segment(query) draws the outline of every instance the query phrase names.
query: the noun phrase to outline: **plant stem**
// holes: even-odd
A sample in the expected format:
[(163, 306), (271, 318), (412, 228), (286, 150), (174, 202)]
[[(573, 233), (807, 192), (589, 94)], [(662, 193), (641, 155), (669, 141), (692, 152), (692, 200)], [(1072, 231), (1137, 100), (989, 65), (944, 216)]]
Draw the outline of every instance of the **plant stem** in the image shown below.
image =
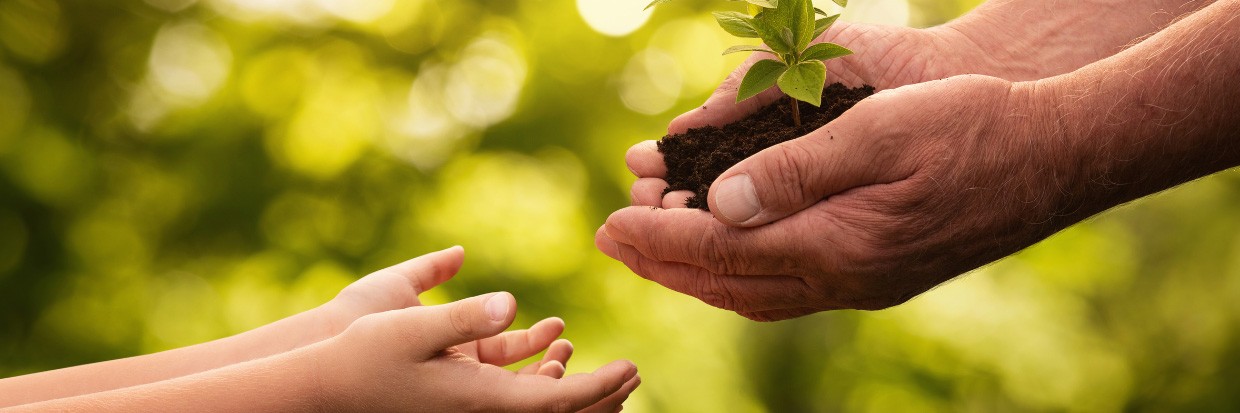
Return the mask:
[(795, 98), (789, 97), (792, 107), (792, 113), (795, 126), (799, 128), (802, 125), (801, 120), (798, 101)]

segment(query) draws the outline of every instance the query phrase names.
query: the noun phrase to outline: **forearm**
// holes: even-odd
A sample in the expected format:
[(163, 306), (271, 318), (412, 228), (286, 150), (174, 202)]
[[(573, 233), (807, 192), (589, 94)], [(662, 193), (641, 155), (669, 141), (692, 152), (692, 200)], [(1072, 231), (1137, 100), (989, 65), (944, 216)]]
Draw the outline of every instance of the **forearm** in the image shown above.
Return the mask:
[(326, 322), (323, 307), (319, 307), (240, 334), (206, 343), (152, 354), (61, 369), (0, 380), (0, 408), (117, 389), (171, 379), (286, 352), (333, 336), (333, 323)]
[(235, 412), (314, 412), (323, 410), (323, 402), (328, 401), (319, 382), (319, 372), (313, 352), (297, 351), (273, 357), (251, 361), (175, 379), (108, 391), (17, 406), (5, 413), (32, 412)]
[(1059, 192), (1080, 194), (1085, 198), (1066, 204), (1062, 214), (1080, 217), (1240, 164), (1240, 90), (1234, 84), (1240, 73), (1240, 0), (1222, 0), (1182, 20), (1133, 47), (1073, 73), (1026, 85), (1044, 97), (1053, 114), (1047, 118), (1055, 123), (1072, 162), (1064, 169), (1069, 186)]
[(1064, 1), (1026, 0), (992, 0), (956, 20), (930, 30), (954, 41), (959, 52), (970, 54), (978, 74), (990, 75), (1013, 81), (1034, 80), (1066, 73), (1115, 54), (1146, 36), (1157, 32), (1179, 18), (1211, 4), (1215, 0), (1086, 0)]

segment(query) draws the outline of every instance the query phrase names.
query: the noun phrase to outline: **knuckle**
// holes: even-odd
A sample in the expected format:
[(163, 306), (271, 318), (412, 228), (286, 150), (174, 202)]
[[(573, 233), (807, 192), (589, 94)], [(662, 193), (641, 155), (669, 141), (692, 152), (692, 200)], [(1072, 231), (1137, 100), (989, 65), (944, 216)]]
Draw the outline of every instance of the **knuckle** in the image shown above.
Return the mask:
[(473, 318), (469, 306), (463, 305), (454, 305), (449, 312), (449, 320), (454, 330), (461, 336), (470, 337), (474, 335), (475, 329), (474, 323), (472, 322)]
[(744, 256), (728, 241), (731, 239), (727, 233), (731, 229), (721, 226), (711, 226), (703, 230), (702, 235), (698, 237), (697, 252), (695, 256), (701, 259), (700, 267), (704, 268), (713, 273), (729, 275), (742, 273), (744, 269)]
[(801, 200), (814, 184), (807, 179), (811, 176), (806, 169), (807, 160), (812, 159), (813, 155), (809, 149), (796, 142), (791, 142), (780, 145), (778, 150), (769, 159), (767, 165), (768, 178), (771, 185), (767, 190), (779, 200), (792, 201)]
[(371, 314), (369, 315), (363, 316), (353, 321), (345, 330), (345, 334), (351, 336), (368, 336), (382, 330), (379, 325), (381, 323), (380, 314)]
[(745, 309), (739, 308), (734, 293), (727, 288), (722, 282), (720, 277), (712, 275), (701, 276), (696, 292), (699, 298), (704, 302), (712, 306), (723, 309), (734, 311), (744, 311)]

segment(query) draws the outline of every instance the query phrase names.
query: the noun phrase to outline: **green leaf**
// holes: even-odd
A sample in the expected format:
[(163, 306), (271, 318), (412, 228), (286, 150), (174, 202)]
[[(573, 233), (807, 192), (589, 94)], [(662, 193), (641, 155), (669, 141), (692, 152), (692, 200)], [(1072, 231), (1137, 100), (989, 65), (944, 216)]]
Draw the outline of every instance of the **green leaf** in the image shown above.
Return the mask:
[(811, 46), (803, 52), (801, 59), (804, 61), (815, 60), (827, 60), (852, 54), (852, 51), (842, 46), (831, 43), (820, 43)]
[(737, 12), (714, 12), (713, 14), (716, 20), (721, 27), (730, 34), (743, 38), (758, 38), (759, 36), (753, 25), (753, 21), (748, 15)]
[(777, 8), (779, 0), (743, 0), (750, 4), (765, 8)]
[(776, 53), (764, 47), (749, 45), (738, 45), (727, 48), (722, 54), (724, 55), (746, 51), (760, 52), (764, 52), (774, 54)]
[(736, 101), (739, 102), (750, 98), (774, 86), (777, 82), (788, 69), (787, 65), (779, 61), (766, 59), (756, 62), (749, 70), (743, 79), (739, 88)]
[(824, 16), (828, 16), (828, 13), (823, 10), (819, 8), (815, 7), (814, 10), (816, 14)]
[(820, 19), (816, 20), (816, 28), (814, 32), (813, 38), (817, 38), (823, 34), (841, 15), (837, 14), (836, 15), (830, 16)]
[[(785, 44), (792, 45), (796, 45), (797, 42), (791, 29), (785, 26), (780, 33), (780, 38)], [(796, 48), (799, 49), (799, 47)]]
[(802, 62), (784, 71), (777, 81), (779, 88), (786, 94), (798, 100), (817, 106), (821, 106), (821, 95), (825, 84), (826, 74), (825, 66), (821, 61), (815, 60)]
[(847, 0), (833, 0), (834, 2), (835, 3), (841, 7), (847, 7)]
[[(813, 33), (815, 25), (813, 5), (810, 0), (779, 0), (777, 8), (763, 10), (754, 17), (754, 25), (761, 38), (776, 51), (783, 53), (803, 49), (808, 46), (813, 37)], [(787, 49), (782, 50), (776, 46), (776, 42), (788, 45)], [(785, 40), (785, 28), (791, 33), (791, 41)]]
[(658, 5), (668, 2), (672, 0), (654, 0), (646, 6), (643, 10), (646, 10)]
[(779, 1), (777, 0), (729, 0), (727, 1), (738, 2), (743, 1), (755, 7), (762, 8), (777, 8)]

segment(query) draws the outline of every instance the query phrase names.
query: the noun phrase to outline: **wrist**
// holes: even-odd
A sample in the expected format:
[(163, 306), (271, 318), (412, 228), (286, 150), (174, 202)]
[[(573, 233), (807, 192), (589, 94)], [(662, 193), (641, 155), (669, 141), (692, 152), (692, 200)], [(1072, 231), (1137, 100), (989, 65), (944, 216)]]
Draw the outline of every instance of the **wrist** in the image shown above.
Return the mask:
[(1008, 143), (1014, 148), (1018, 148), (1015, 158), (1024, 163), (1018, 170), (1023, 171), (1025, 184), (1021, 190), (1024, 204), (1029, 207), (1031, 215), (1025, 218), (1028, 223), (1044, 224), (1045, 236), (1105, 209), (1099, 198), (1087, 196), (1090, 192), (1091, 164), (1088, 159), (1092, 149), (1074, 132), (1080, 129), (1069, 126), (1072, 121), (1064, 112), (1060, 102), (1061, 86), (1052, 80), (1013, 82), (1007, 103), (1009, 109), (1002, 113), (1001, 130), (1017, 131), (1019, 141)]
[(319, 412), (347, 411), (341, 408), (341, 395), (349, 394), (344, 381), (340, 379), (342, 370), (333, 364), (338, 358), (327, 354), (333, 346), (330, 345), (331, 339), (310, 346), (292, 354), (293, 358), (300, 360), (300, 364), (307, 367), (301, 376), (305, 383), (303, 387), (308, 393), (303, 399), (311, 407), (310, 411)]

